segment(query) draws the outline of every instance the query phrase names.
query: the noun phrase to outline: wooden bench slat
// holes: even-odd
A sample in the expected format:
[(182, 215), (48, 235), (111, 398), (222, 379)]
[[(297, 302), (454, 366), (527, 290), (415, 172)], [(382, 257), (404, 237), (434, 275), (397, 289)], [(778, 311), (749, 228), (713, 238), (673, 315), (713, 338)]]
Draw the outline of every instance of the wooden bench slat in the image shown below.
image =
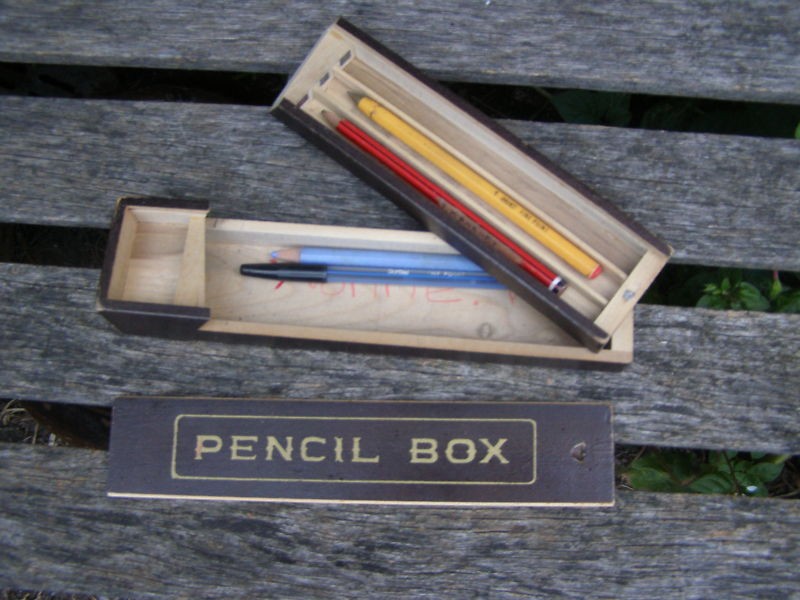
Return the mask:
[(122, 0), (76, 6), (72, 1), (40, 1), (5, 5), (0, 23), (0, 61), (232, 70), (291, 73), (326, 27), (342, 14), (423, 69), (443, 79), (687, 95), (783, 102), (798, 102), (800, 9), (794, 1), (753, 0), (733, 4), (681, 2), (646, 4), (630, 0), (605, 3), (591, 8), (554, 1), (538, 2), (453, 2), (440, 6), (434, 4), (331, 1), (322, 6), (315, 2), (280, 3), (244, 0), (221, 7), (165, 0), (151, 0), (133, 5)]
[(617, 507), (600, 509), (465, 509), (241, 503), (110, 499), (105, 497), (106, 453), (63, 448), (22, 447), (0, 444), (1, 527), (4, 532), (4, 551), (0, 555), (0, 581), (4, 587), (61, 589), (113, 596), (196, 597), (242, 596), (321, 597), (444, 595), (458, 597), (507, 594), (534, 597), (556, 590), (565, 597), (608, 597), (621, 598), (722, 597), (728, 598), (791, 597), (796, 593), (796, 554), (800, 540), (800, 503), (764, 499), (620, 492)]
[[(619, 492), (617, 507), (598, 509), (471, 509), (113, 500), (106, 497), (107, 454), (83, 450), (0, 444), (0, 587), (148, 597), (479, 596), (794, 598), (797, 593), (796, 558), (800, 542), (800, 503), (768, 499)], [(606, 401), (614, 405), (616, 441), (628, 444), (799, 453), (800, 315), (728, 312), (641, 305), (636, 308), (636, 362), (621, 373), (318, 348), (172, 341), (121, 334), (95, 312), (97, 270), (0, 264), (0, 383), (4, 397), (107, 406), (120, 394), (362, 399)], [(792, 0), (721, 3), (616, 1), (597, 5), (527, 0), (446, 3), (294, 2), (243, 0), (223, 6), (158, 0), (83, 3), (35, 0), (0, 8), (0, 62), (291, 73), (333, 18), (343, 14), (438, 79), (590, 89), (800, 104), (800, 4)], [(0, 97), (0, 222), (107, 228), (116, 197), (141, 194), (209, 199), (216, 214), (233, 217), (413, 229), (415, 221), (269, 116), (265, 107)], [(675, 246), (677, 262), (800, 271), (800, 147), (795, 141), (515, 122), (505, 124)]]
[(616, 440), (623, 443), (797, 453), (800, 449), (800, 412), (796, 409), (800, 375), (796, 366), (800, 345), (800, 315), (728, 312), (648, 306), (637, 306), (635, 363), (620, 372), (552, 368), (531, 365), (409, 357), (388, 353), (357, 353), (307, 349), (274, 348), (264, 345), (172, 341), (121, 334), (95, 312), (96, 270), (2, 264), (0, 268), (0, 354), (4, 368), (0, 373), (0, 387), (8, 397), (101, 405), (109, 405), (116, 396), (128, 394), (355, 399), (488, 399), (558, 401), (609, 401), (614, 404)]
[[(246, 218), (394, 228), (417, 228), (413, 219), (269, 115), (265, 108), (170, 103), (87, 101), (0, 97), (0, 177), (4, 192), (0, 200), (0, 221), (107, 228), (116, 197), (127, 194), (191, 197), (209, 199), (216, 214)], [(548, 124), (505, 122), (513, 130), (674, 245), (677, 262), (800, 270), (800, 168), (800, 146), (792, 141)]]

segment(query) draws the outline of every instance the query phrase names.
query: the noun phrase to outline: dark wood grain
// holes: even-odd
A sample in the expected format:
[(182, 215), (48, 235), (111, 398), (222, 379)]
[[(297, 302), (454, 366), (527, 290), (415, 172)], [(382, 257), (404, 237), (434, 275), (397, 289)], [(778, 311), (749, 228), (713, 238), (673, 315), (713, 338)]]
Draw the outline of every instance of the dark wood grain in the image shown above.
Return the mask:
[(140, 396), (119, 398), (113, 403), (108, 490), (117, 497), (275, 499), (320, 502), (454, 506), (605, 506), (614, 505), (614, 446), (610, 405), (597, 403), (397, 402), (174, 398)]
[[(0, 179), (4, 192), (0, 200), (0, 221), (108, 228), (116, 198), (124, 194), (209, 199), (216, 214), (243, 218), (393, 228), (418, 228), (410, 217), (270, 116), (265, 108), (179, 104), (61, 100), (0, 97)], [(800, 270), (800, 168), (800, 146), (793, 141), (548, 124), (505, 122), (514, 131), (674, 246), (677, 262)]]
[(4, 4), (0, 24), (0, 60), (8, 61), (233, 70), (287, 73), (293, 71), (325, 28), (341, 14), (424, 70), (443, 79), (687, 95), (785, 102), (798, 102), (800, 9), (796, 2), (756, 0), (731, 4), (682, 2), (642, 3), (629, 0), (587, 5), (553, 1), (473, 2), (462, 0), (444, 5), (410, 2), (299, 2), (285, 3), (245, 0), (220, 6), (199, 2), (172, 2), (163, 0), (98, 2), (42, 1)]
[(81, 450), (0, 445), (0, 526), (5, 533), (0, 562), (0, 586), (51, 588), (127, 597), (209, 598), (216, 597), (487, 597), (642, 598), (785, 598), (796, 597), (796, 555), (800, 541), (800, 503), (731, 497), (620, 493), (614, 509), (466, 509), (235, 503), (109, 499), (105, 497), (106, 453)]
[(155, 395), (355, 399), (600, 401), (614, 404), (616, 441), (628, 443), (786, 452), (798, 452), (800, 370), (796, 369), (800, 343), (800, 316), (641, 306), (637, 307), (635, 362), (620, 373), (504, 363), (492, 363), (370, 353), (189, 341), (174, 341), (121, 334), (94, 311), (98, 271), (5, 264), (0, 271), (0, 355), (4, 367), (0, 374), (0, 386), (11, 397), (109, 406), (117, 395)]

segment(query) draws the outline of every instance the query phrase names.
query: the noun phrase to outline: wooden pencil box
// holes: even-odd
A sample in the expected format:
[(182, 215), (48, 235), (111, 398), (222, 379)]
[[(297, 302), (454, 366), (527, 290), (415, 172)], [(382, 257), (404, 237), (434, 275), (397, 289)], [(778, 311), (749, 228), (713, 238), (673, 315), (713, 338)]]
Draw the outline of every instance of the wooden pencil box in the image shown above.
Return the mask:
[(97, 309), (123, 332), (186, 339), (313, 341), (345, 348), (376, 348), (395, 352), (405, 349), (416, 355), (451, 353), (487, 357), (508, 356), (602, 365), (621, 365), (632, 361), (633, 335), (632, 316), (626, 319), (606, 348), (597, 353), (588, 350), (536, 310), (506, 289), (473, 289), (334, 283), (321, 284), (277, 281), (240, 276), (240, 264), (269, 261), (272, 252), (285, 247), (319, 246), (424, 252), (455, 253), (453, 249), (432, 233), (211, 218), (206, 203), (147, 198), (122, 198), (117, 203), (100, 283)]
[[(563, 170), (346, 21), (341, 18), (326, 31), (271, 107), (273, 114), (418, 218), (426, 227), (496, 277), (532, 306), (591, 350), (599, 351), (628, 319), (641, 296), (670, 257), (671, 248)], [(502, 212), (475, 194), (473, 189), (387, 131), (358, 108), (352, 96), (365, 96), (380, 104), (462, 164), (516, 202), (518, 211), (533, 216), (601, 266), (602, 274), (590, 279)], [(362, 151), (332, 128), (322, 111), (352, 123), (456, 199), (484, 221), (569, 283), (565, 292), (557, 296), (504, 252), (452, 210), (446, 210), (368, 153)]]

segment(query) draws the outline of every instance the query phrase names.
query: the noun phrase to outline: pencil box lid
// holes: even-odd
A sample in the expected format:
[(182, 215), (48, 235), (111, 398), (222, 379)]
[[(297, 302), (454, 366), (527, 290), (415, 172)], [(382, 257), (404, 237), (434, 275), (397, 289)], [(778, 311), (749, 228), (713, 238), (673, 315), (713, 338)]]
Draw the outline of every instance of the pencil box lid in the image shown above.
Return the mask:
[(115, 497), (381, 504), (448, 506), (546, 507), (559, 506), (584, 507), (611, 506), (615, 502), (613, 420), (611, 405), (598, 403), (506, 402), (474, 400), (400, 401), (252, 398), (155, 397), (119, 397), (114, 402), (109, 453), (108, 495)]
[[(559, 166), (342, 17), (326, 30), (273, 104), (271, 113), (412, 215), (426, 227), (496, 277), (526, 301), (590, 349), (599, 352), (626, 318), (673, 252), (671, 247)], [(354, 92), (377, 100), (502, 190), (519, 199), (522, 210), (540, 217), (548, 226), (597, 261), (603, 269), (601, 275), (591, 280), (575, 270), (565, 259), (477, 198), (467, 189), (360, 113), (350, 96)], [(464, 202), (494, 228), (508, 234), (549, 269), (568, 281), (568, 291), (556, 296), (497, 244), (488, 243), (485, 233), (437, 205), (380, 161), (335, 132), (322, 116), (323, 109), (352, 122), (430, 180)]]

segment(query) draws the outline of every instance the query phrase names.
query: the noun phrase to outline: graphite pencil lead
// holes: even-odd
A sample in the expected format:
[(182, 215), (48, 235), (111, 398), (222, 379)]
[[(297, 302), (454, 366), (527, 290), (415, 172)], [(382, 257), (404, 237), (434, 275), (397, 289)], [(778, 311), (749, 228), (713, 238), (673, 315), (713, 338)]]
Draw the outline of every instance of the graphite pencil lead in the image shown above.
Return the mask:
[(348, 95), (353, 101), (357, 106), (361, 99), (365, 97), (365, 95), (358, 92), (350, 91), (349, 90)]
[(323, 118), (331, 127), (336, 128), (340, 121), (339, 117), (333, 113), (327, 110), (322, 110), (321, 114)]

